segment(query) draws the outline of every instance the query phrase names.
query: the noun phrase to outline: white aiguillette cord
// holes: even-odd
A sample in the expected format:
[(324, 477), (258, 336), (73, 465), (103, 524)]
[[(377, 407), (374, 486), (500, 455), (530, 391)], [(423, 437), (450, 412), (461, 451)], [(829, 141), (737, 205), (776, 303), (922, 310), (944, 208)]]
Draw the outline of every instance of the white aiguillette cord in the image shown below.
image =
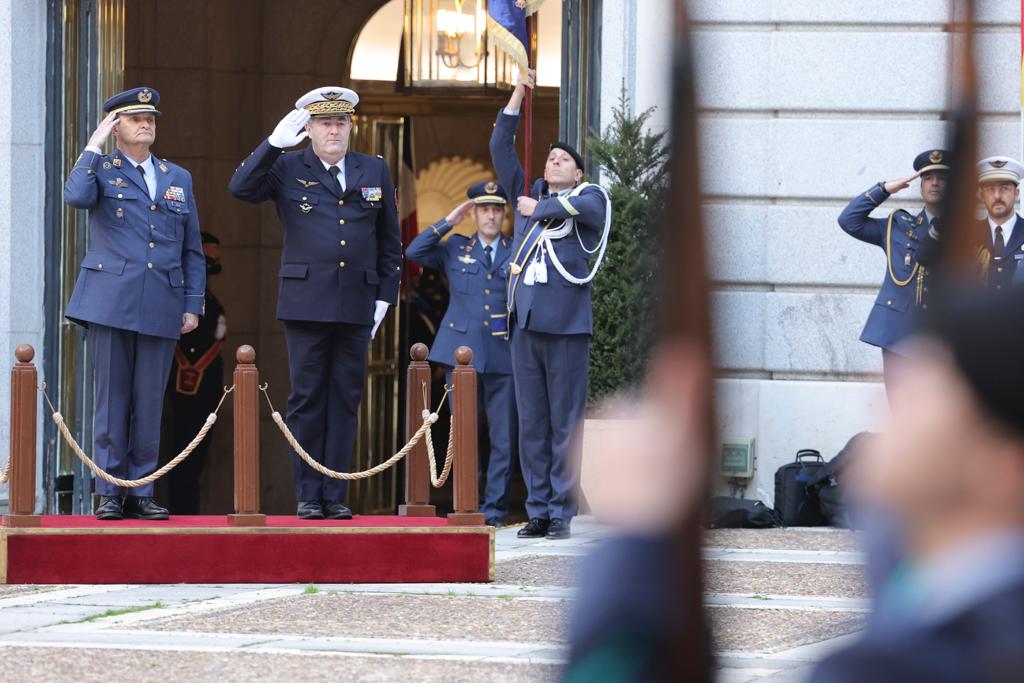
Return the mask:
[[(571, 217), (567, 218), (557, 227), (545, 229), (540, 237), (540, 248), (527, 268), (524, 278), (524, 285), (529, 286), (535, 283), (543, 284), (547, 282), (546, 256), (550, 254), (552, 264), (561, 276), (570, 283), (582, 286), (591, 282), (596, 275), (603, 261), (610, 232), (611, 220), (611, 202), (606, 190), (599, 184), (581, 183), (567, 196), (572, 197), (578, 196), (585, 188), (593, 187), (601, 193), (605, 201), (605, 219), (603, 231), (599, 243), (591, 250), (585, 246), (577, 229), (575, 219)], [(592, 268), (584, 278), (576, 277), (567, 270), (560, 261), (552, 243), (555, 239), (562, 239), (575, 230), (581, 248), (589, 255), (597, 254), (597, 258)]]

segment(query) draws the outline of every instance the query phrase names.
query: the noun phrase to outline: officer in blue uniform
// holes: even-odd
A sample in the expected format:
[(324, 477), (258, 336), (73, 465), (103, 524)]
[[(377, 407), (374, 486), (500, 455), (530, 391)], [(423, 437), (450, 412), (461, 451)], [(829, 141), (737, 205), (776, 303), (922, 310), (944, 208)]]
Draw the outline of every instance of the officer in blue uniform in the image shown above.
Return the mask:
[(559, 141), (551, 145), (543, 178), (524, 188), (524, 172), (515, 152), (515, 134), (526, 87), (534, 87), (533, 71), (521, 76), (506, 108), (498, 115), (490, 142), (492, 161), (506, 195), (517, 198), (507, 303), (510, 313), (510, 340), (519, 418), (520, 458), (528, 493), (526, 506), (530, 522), (518, 532), (520, 537), (568, 538), (576, 506), (578, 452), (572, 447), (573, 434), (584, 416), (588, 379), (589, 346), (592, 329), (590, 281), (597, 270), (589, 267), (591, 254), (602, 254), (607, 237), (610, 208), (605, 192), (596, 185), (581, 185), (584, 161), (572, 147)]
[[(887, 387), (900, 357), (895, 350), (899, 343), (912, 332), (918, 310), (927, 308), (928, 279), (926, 267), (919, 262), (920, 251), (932, 227), (937, 229), (947, 180), (949, 152), (933, 148), (916, 156), (913, 165), (915, 173), (902, 179), (879, 182), (851, 200), (838, 219), (839, 226), (851, 236), (882, 248), (886, 256), (885, 278), (861, 335), (861, 341), (882, 348), (884, 375)], [(912, 181), (919, 178), (924, 209), (915, 216), (903, 209), (896, 209), (885, 218), (873, 218), (868, 215), (892, 194), (908, 187)]]
[[(430, 352), (430, 360), (445, 366), (449, 381), (455, 350), (460, 346), (469, 346), (474, 352), (473, 363), (478, 379), (478, 416), (487, 416), (490, 451), (486, 473), (481, 510), (488, 525), (503, 526), (508, 514), (507, 494), (512, 474), (512, 457), (515, 429), (515, 398), (508, 338), (505, 300), (511, 242), (500, 233), (508, 196), (496, 182), (486, 181), (471, 186), (467, 192), (468, 200), (418, 235), (407, 248), (406, 257), (420, 265), (447, 273), (451, 290), (449, 304)], [(478, 231), (471, 237), (455, 234), (442, 244), (441, 239), (471, 211)]]
[[(137, 479), (154, 472), (158, 459), (163, 398), (177, 338), (196, 329), (204, 312), (205, 268), (196, 203), (190, 174), (178, 165), (154, 158), (149, 149), (155, 141), (159, 94), (154, 88), (140, 87), (114, 95), (103, 104), (105, 116), (66, 180), (63, 199), (71, 207), (89, 210), (90, 242), (65, 317), (89, 328), (89, 347), (95, 375), (94, 458), (101, 468), (120, 479)], [(124, 517), (157, 520), (168, 519), (168, 512), (153, 500), (153, 484), (125, 490), (97, 478), (95, 488), (100, 497), (96, 519), (115, 520)], [(112, 132), (117, 151), (105, 156), (101, 149)]]
[[(387, 312), (397, 301), (402, 262), (402, 252), (393, 183), (384, 160), (348, 150), (357, 93), (332, 85), (308, 92), (235, 172), (228, 187), (235, 198), (254, 203), (273, 200), (284, 231), (277, 314), (284, 323), (291, 383), (286, 422), (298, 441), (319, 462), (333, 470), (349, 470), (356, 434), (357, 416), (366, 370), (367, 346)], [(347, 482), (318, 474), (293, 453), (293, 475), (300, 519), (349, 519), (352, 514), (344, 504)], [(312, 143), (303, 150), (284, 152), (308, 136)]]

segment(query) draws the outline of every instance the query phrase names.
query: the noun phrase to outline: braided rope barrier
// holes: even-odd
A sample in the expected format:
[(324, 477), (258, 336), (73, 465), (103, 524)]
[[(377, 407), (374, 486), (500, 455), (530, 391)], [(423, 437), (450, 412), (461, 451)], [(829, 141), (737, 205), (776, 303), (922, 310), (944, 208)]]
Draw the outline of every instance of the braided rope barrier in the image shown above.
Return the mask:
[(427, 435), (427, 449), (430, 468), (431, 483), (436, 488), (442, 487), (450, 474), (454, 453), (454, 430), (450, 429), (448, 450), (441, 476), (435, 475), (436, 465), (432, 443), (429, 437), (432, 425), (439, 419), (438, 411), (454, 387), (446, 386), (437, 411), (423, 410), (423, 423), (403, 447), (387, 460), (371, 468), (358, 472), (349, 473), (332, 470), (319, 463), (303, 448), (289, 428), (280, 413), (275, 409), (268, 392), (268, 382), (260, 386), (272, 413), (271, 417), (288, 443), (306, 464), (323, 476), (348, 481), (365, 479), (385, 471), (398, 463), (413, 450), (422, 438)]
[(165, 465), (149, 475), (139, 479), (131, 480), (121, 479), (108, 473), (101, 468), (84, 452), (71, 433), (63, 417), (55, 408), (46, 392), (45, 382), (39, 388), (51, 410), (53, 420), (65, 441), (76, 455), (96, 476), (113, 485), (124, 488), (134, 488), (150, 484), (166, 474), (191, 454), (203, 440), (216, 422), (218, 413), (228, 395), (234, 391), (234, 386), (224, 388), (224, 392), (216, 408), (207, 418), (200, 430), (190, 443), (174, 458)]

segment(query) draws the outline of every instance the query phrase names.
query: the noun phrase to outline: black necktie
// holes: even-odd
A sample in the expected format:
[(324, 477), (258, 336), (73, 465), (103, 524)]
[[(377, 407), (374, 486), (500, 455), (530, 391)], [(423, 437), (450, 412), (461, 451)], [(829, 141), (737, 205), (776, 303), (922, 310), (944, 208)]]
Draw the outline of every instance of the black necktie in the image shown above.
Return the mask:
[(338, 177), (340, 173), (340, 169), (337, 165), (333, 165), (329, 167), (328, 171), (334, 180), (336, 185), (340, 188), (340, 184), (338, 181)]
[(995, 238), (993, 246), (994, 254), (996, 258), (1001, 258), (1005, 249), (1005, 242), (1002, 227), (997, 225), (995, 232)]
[(487, 258), (487, 264), (490, 268), (493, 264), (493, 248), (491, 245), (487, 245), (484, 250)]
[(137, 166), (136, 167), (142, 177), (145, 179), (146, 173), (145, 169), (141, 164)]

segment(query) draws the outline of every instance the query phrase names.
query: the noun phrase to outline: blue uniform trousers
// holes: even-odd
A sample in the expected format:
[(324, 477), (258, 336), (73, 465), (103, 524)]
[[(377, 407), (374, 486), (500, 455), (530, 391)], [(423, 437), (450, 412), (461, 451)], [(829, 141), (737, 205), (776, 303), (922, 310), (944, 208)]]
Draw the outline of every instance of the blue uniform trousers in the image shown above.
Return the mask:
[[(94, 459), (101, 468), (118, 478), (135, 479), (149, 475), (157, 468), (164, 397), (176, 340), (91, 323), (88, 338), (95, 377)], [(132, 489), (123, 489), (96, 478), (95, 493), (108, 496), (124, 495), (152, 496), (154, 485), (150, 484)]]
[(517, 328), (512, 331), (510, 341), (519, 419), (521, 467), (528, 492), (526, 507), (530, 518), (571, 520), (577, 509), (576, 493), (578, 478), (579, 446), (573, 443), (575, 432), (584, 415), (588, 382), (590, 334), (552, 334)]
[[(287, 425), (301, 445), (316, 461), (333, 470), (348, 471), (351, 465), (357, 427), (358, 411), (366, 372), (367, 346), (370, 340), (371, 326), (358, 324), (291, 321), (285, 320), (284, 325), (288, 353), (291, 388), (287, 406)], [(293, 478), (297, 501), (345, 502), (348, 482), (323, 476), (313, 470), (292, 450)]]
[[(508, 491), (513, 473), (512, 460), (513, 445), (515, 441), (516, 423), (515, 387), (512, 374), (478, 373), (477, 377), (478, 417), (478, 430), (482, 428), (483, 418), (486, 414), (490, 449), (486, 467), (481, 459), (479, 472), (481, 495), (480, 512), (488, 519), (506, 520), (508, 513)], [(446, 371), (447, 382), (451, 385), (451, 366)], [(453, 394), (449, 400), (454, 404)]]

